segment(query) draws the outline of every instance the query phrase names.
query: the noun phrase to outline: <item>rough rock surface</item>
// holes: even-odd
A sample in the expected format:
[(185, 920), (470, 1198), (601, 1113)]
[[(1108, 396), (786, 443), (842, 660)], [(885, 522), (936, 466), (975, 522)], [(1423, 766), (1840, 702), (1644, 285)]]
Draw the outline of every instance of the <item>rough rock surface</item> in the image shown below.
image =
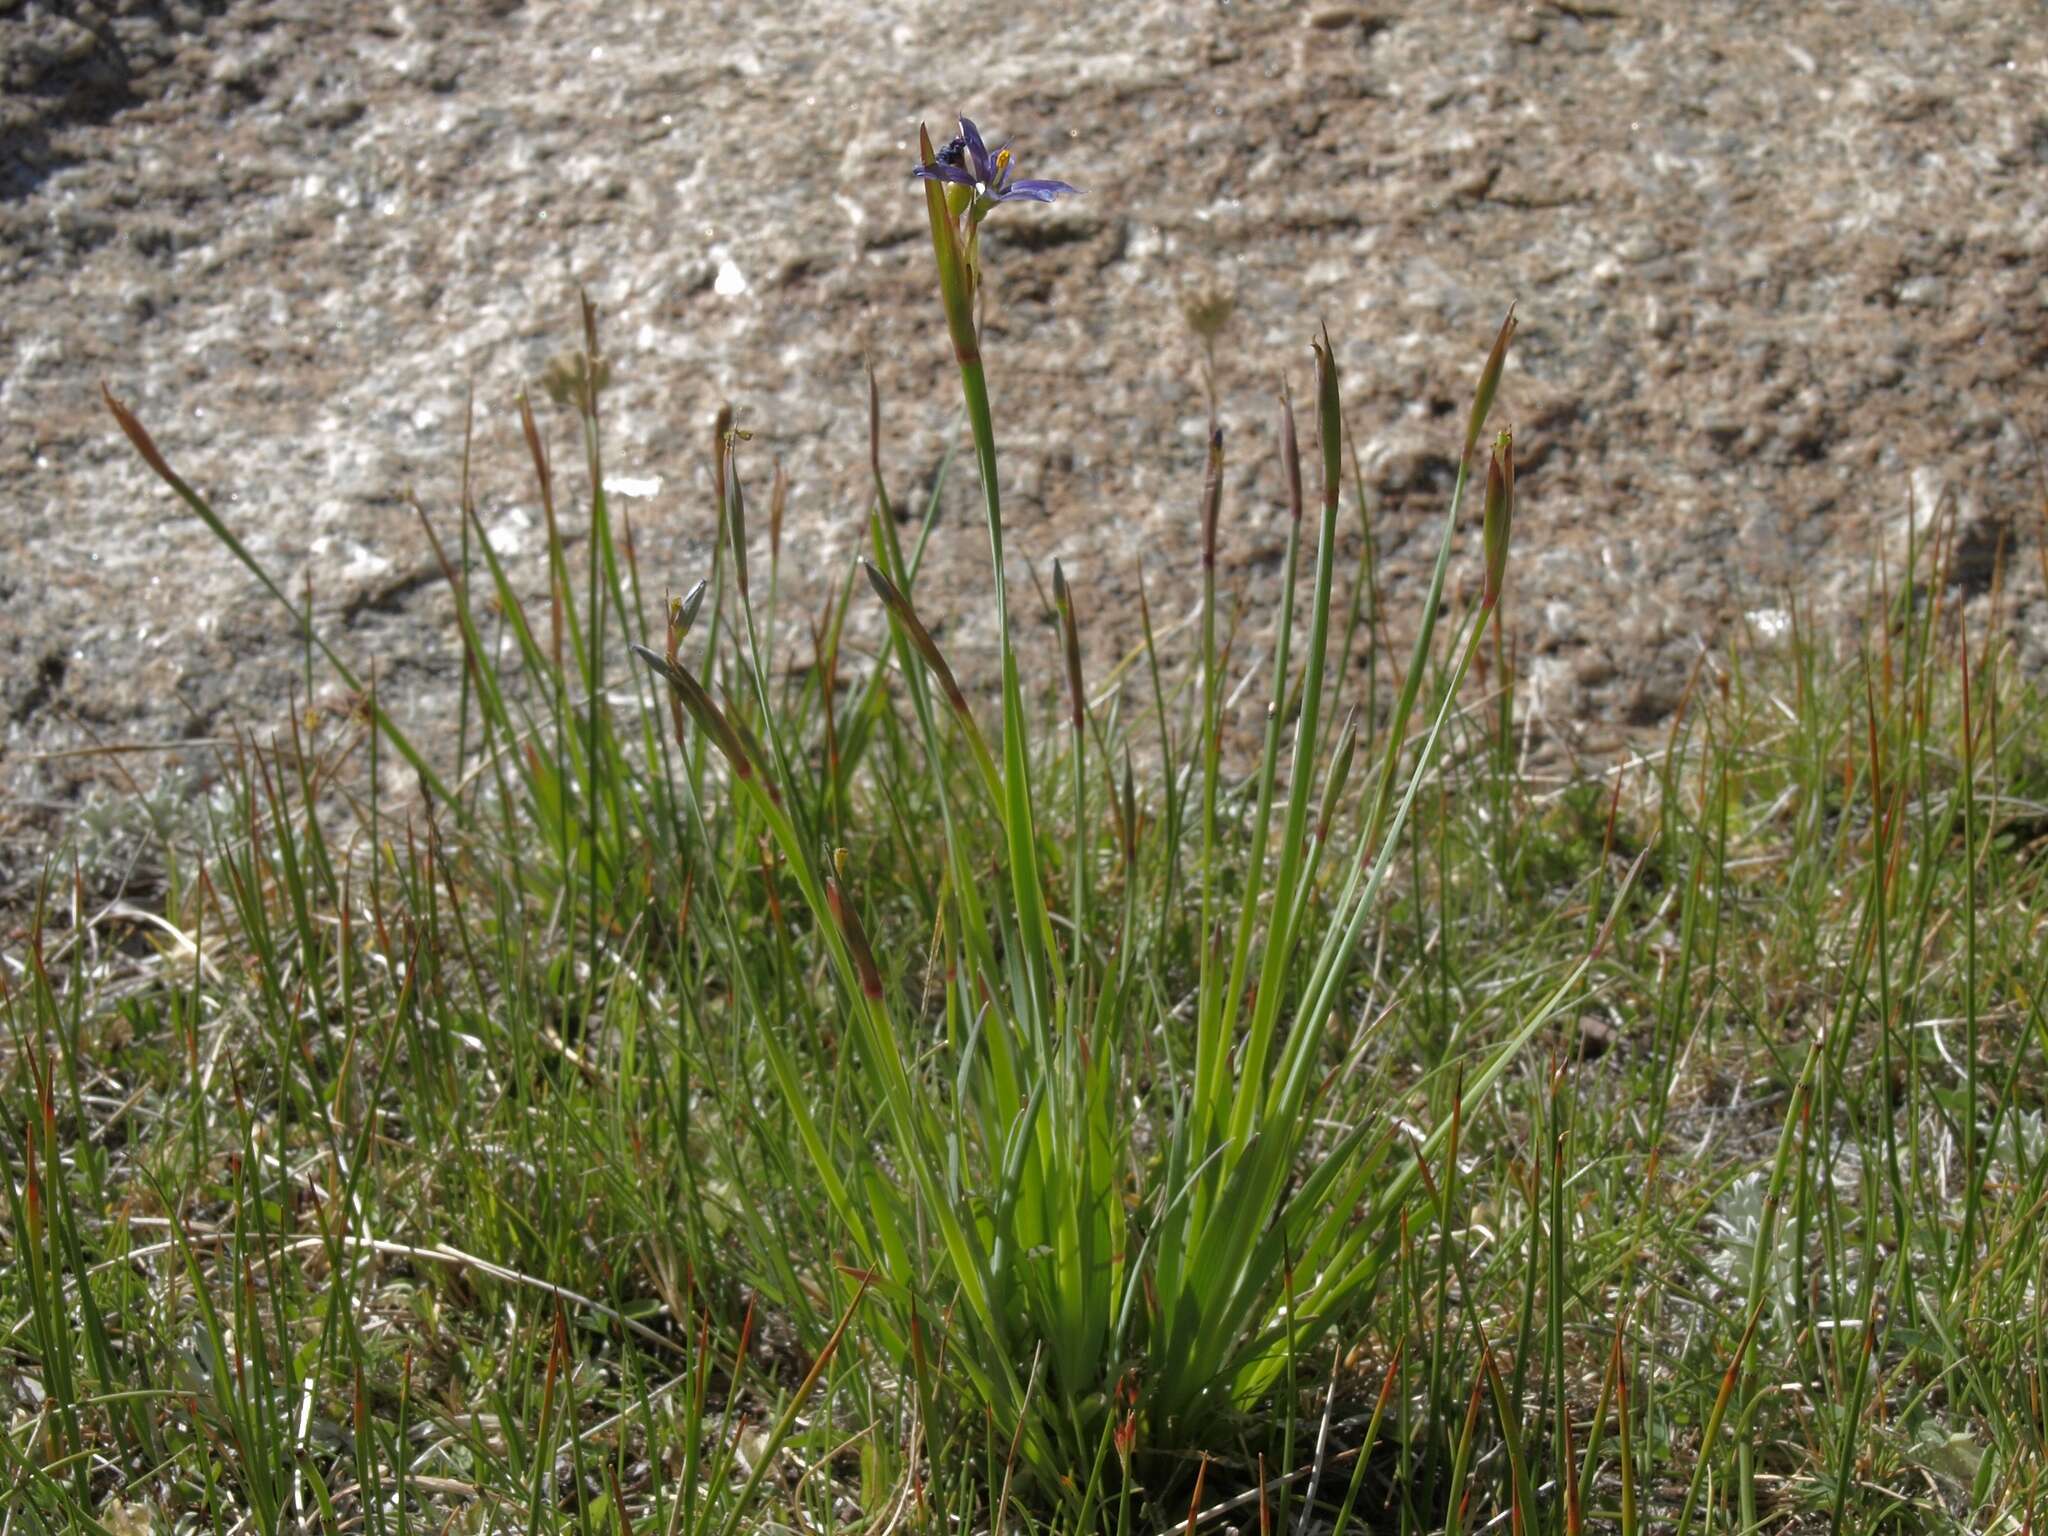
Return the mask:
[[(1694, 659), (1796, 594), (1825, 608), (1860, 603), (1908, 517), (1961, 509), (1965, 595), (1982, 595), (2001, 536), (2012, 554), (2004, 611), (2029, 666), (2048, 658), (2035, 454), (2048, 342), (2048, 37), (2002, 0), (1686, 7), (1659, 0), (1285, 6), (1125, 0), (1082, 7), (639, 0), (379, 4), (361, 0), (0, 0), (0, 846), (17, 879), (67, 810), (153, 779), (170, 755), (74, 753), (277, 728), (301, 657), (290, 620), (137, 461), (97, 398), (105, 379), (295, 594), (310, 585), (322, 634), (361, 665), (374, 659), (400, 714), (445, 718), (457, 675), (446, 604), (406, 493), (451, 527), (467, 389), (478, 400), (477, 491), (491, 538), (538, 588), (539, 507), (510, 402), (575, 336), (574, 287), (590, 289), (614, 372), (606, 444), (649, 580), (686, 585), (706, 562), (706, 423), (722, 399), (752, 428), (755, 477), (778, 457), (792, 475), (789, 582), (801, 607), (852, 553), (865, 498), (864, 354), (886, 399), (885, 463), (900, 502), (932, 483), (956, 400), (909, 169), (917, 120), (965, 110), (1017, 142), (1024, 169), (1086, 186), (1083, 200), (1005, 210), (989, 228), (989, 338), (1016, 573), (1064, 559), (1102, 653), (1131, 637), (1139, 560), (1162, 611), (1190, 600), (1206, 402), (1184, 300), (1222, 292), (1236, 305), (1216, 361), (1231, 456), (1225, 574), (1267, 612), (1283, 533), (1271, 432), (1277, 381), (1305, 388), (1317, 320), (1336, 338), (1397, 625), (1432, 544), (1473, 376), (1510, 299), (1523, 323), (1498, 418), (1515, 423), (1523, 467), (1511, 606), (1533, 709), (1555, 737), (1594, 747), (1668, 712)], [(963, 473), (920, 594), (964, 668), (987, 664), (986, 548)], [(581, 483), (568, 420), (546, 410), (565, 491)]]

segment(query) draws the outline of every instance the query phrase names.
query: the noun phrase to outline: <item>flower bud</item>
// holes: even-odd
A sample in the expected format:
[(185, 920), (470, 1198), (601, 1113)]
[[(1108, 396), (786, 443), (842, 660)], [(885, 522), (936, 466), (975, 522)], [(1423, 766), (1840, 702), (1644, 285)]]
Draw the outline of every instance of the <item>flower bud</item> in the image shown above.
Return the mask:
[(719, 513), (722, 518), (726, 499), (727, 450), (734, 427), (734, 413), (728, 402), (721, 405), (714, 418), (712, 437), (712, 456), (711, 465), (714, 493)]
[(1340, 494), (1342, 418), (1339, 378), (1332, 345), (1325, 327), (1320, 340), (1312, 343), (1315, 355), (1317, 387), (1317, 429), (1323, 464), (1323, 503), (1326, 514), (1334, 512)]
[(736, 777), (744, 779), (754, 776), (756, 767), (738, 733), (691, 672), (680, 664), (669, 660), (650, 648), (634, 642), (629, 647), (667, 681), (674, 695), (727, 759)]
[(1297, 432), (1290, 394), (1283, 393), (1281, 399), (1280, 451), (1284, 486), (1287, 494), (1291, 521), (1298, 524), (1302, 516), (1304, 504)]
[(825, 883), (828, 904), (834, 919), (839, 927), (856, 969), (863, 994), (872, 1001), (880, 1002), (885, 994), (882, 980), (857, 912), (846, 896), (836, 878), (828, 876)]
[(1054, 603), (1061, 625), (1073, 727), (1079, 733), (1085, 724), (1085, 697), (1082, 679), (1079, 640), (1071, 590), (1065, 578), (1061, 563), (1055, 558), (1053, 570)]
[(726, 490), (726, 516), (727, 532), (733, 555), (737, 587), (743, 603), (750, 597), (747, 551), (746, 509), (743, 488), (739, 477), (733, 439), (729, 437), (724, 447), (726, 470), (723, 478)]
[(1512, 303), (1483, 369), (1475, 394), (1463, 452), (1468, 459), (1476, 445), (1497, 390), (1504, 367), (1507, 353), (1517, 325)]
[(862, 560), (862, 565), (870, 584), (893, 618), (898, 623), (939, 684), (949, 706), (963, 717), (970, 718), (968, 704), (945, 657), (907, 599), (872, 562)]
[(148, 431), (127, 406), (115, 398), (103, 381), (102, 386), (103, 400), (128, 439), (151, 469), (155, 473), (189, 502), (195, 498), (195, 494), (167, 463)]
[(1498, 436), (1489, 460), (1483, 522), (1483, 545), (1486, 575), (1482, 606), (1490, 611), (1498, 601), (1505, 573), (1513, 513), (1513, 488), (1514, 474), (1511, 430), (1503, 430)]

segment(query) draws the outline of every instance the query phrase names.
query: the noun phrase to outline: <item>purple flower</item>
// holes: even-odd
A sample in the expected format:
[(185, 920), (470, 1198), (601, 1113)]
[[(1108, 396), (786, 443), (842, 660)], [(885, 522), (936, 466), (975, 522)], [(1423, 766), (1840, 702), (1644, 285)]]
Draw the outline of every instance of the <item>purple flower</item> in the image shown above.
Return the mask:
[(1014, 163), (1008, 143), (990, 153), (973, 121), (963, 117), (959, 119), (960, 133), (936, 151), (933, 164), (921, 164), (914, 169), (913, 176), (968, 188), (981, 208), (1008, 201), (1029, 200), (1049, 203), (1064, 195), (1080, 195), (1080, 190), (1063, 181), (1038, 179), (1014, 180)]

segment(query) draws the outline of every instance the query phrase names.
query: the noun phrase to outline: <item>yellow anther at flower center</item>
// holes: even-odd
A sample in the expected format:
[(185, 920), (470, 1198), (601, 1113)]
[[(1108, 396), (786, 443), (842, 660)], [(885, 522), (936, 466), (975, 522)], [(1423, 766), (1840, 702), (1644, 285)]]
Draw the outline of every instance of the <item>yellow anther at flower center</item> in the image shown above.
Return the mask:
[(1006, 148), (998, 151), (994, 160), (995, 180), (999, 185), (1003, 179), (1005, 170), (1011, 158), (1011, 151)]

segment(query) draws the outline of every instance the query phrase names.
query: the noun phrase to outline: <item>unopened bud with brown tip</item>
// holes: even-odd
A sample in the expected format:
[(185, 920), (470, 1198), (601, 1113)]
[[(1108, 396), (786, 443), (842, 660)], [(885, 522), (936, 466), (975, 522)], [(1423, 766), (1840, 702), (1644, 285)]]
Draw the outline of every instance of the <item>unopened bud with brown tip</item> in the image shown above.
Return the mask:
[(1283, 389), (1281, 400), (1280, 448), (1283, 477), (1292, 522), (1299, 524), (1303, 513), (1304, 504), (1297, 432), (1290, 394)]
[(835, 877), (828, 876), (825, 883), (828, 903), (833, 917), (841, 932), (855, 967), (863, 994), (872, 1001), (880, 1002), (885, 995), (882, 980), (857, 912)]
[[(755, 776), (756, 767), (738, 733), (689, 669), (636, 642), (631, 642), (630, 649), (667, 681), (673, 693), (726, 759), (736, 777), (744, 779)], [(772, 786), (764, 785), (772, 795)]]
[(1070, 698), (1072, 724), (1077, 732), (1083, 728), (1085, 717), (1085, 698), (1081, 673), (1081, 663), (1077, 624), (1071, 590), (1065, 578), (1061, 562), (1056, 557), (1053, 568), (1054, 603), (1061, 625), (1063, 647)]
[(936, 679), (950, 707), (963, 717), (969, 716), (968, 704), (945, 657), (907, 599), (873, 563), (864, 559), (861, 563), (870, 584)]
[(734, 561), (737, 587), (743, 602), (750, 597), (747, 555), (746, 511), (743, 487), (739, 477), (733, 441), (728, 437), (725, 449), (726, 523)]
[(712, 437), (712, 457), (711, 464), (715, 495), (719, 511), (722, 517), (726, 495), (726, 455), (734, 423), (734, 414), (730, 403), (721, 404), (714, 418)]
[(1498, 603), (1503, 584), (1512, 526), (1514, 469), (1511, 431), (1504, 430), (1499, 435), (1489, 460), (1482, 533), (1486, 575), (1482, 606), (1489, 611)]
[(1339, 378), (1332, 342), (1325, 327), (1319, 340), (1312, 342), (1315, 356), (1317, 387), (1317, 429), (1323, 469), (1323, 504), (1326, 515), (1333, 513), (1339, 498), (1342, 415)]
[(172, 470), (147, 430), (127, 406), (112, 395), (104, 381), (101, 387), (104, 402), (131, 443), (151, 469), (190, 504), (198, 499), (195, 492)]
[(1482, 372), (1475, 394), (1463, 451), (1468, 460), (1475, 448), (1498, 389), (1510, 344), (1518, 323), (1511, 304)]

